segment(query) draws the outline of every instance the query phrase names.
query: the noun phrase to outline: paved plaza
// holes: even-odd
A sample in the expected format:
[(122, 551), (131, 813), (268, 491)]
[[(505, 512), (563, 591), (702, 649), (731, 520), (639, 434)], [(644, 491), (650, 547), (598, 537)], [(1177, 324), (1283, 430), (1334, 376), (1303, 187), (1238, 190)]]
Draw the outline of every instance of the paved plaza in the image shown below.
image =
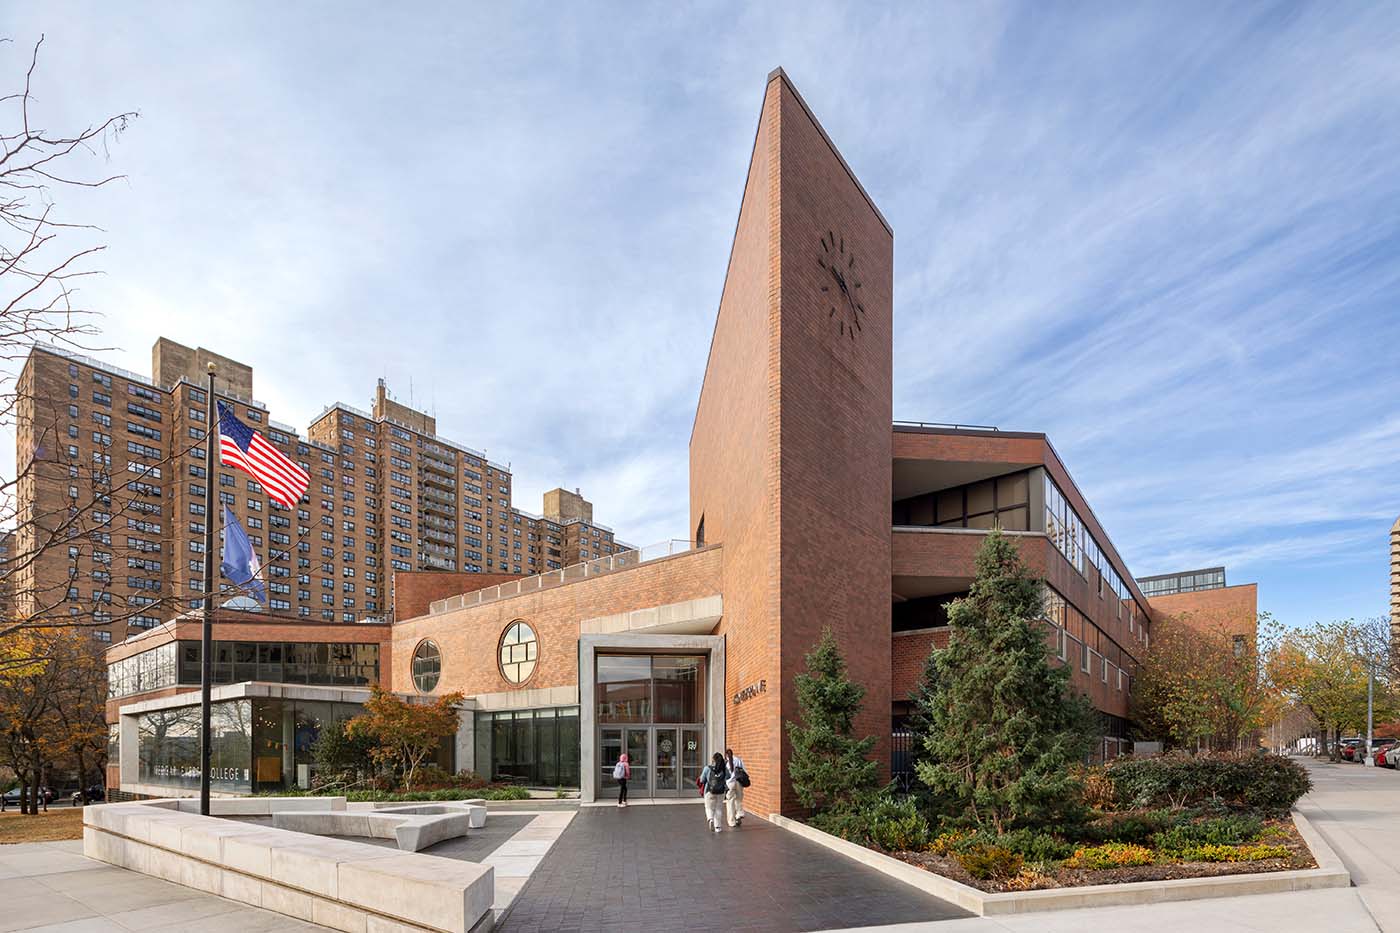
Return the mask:
[(740, 829), (709, 833), (700, 804), (691, 805), (583, 808), (524, 887), (500, 928), (506, 933), (558, 933), (625, 930), (670, 931), (802, 931), (966, 917), (967, 912), (752, 816)]
[(0, 933), (23, 930), (47, 933), (127, 933), (133, 931), (176, 933), (197, 929), (202, 933), (294, 933), (324, 930), (318, 926), (88, 858), (82, 855), (82, 841), (68, 841), (0, 846)]

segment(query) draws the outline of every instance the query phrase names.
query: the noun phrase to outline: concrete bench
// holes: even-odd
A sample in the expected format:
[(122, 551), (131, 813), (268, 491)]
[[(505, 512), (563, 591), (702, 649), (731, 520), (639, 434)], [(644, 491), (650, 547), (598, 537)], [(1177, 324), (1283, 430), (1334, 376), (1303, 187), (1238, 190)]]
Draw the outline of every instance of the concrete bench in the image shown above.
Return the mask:
[[(335, 929), (355, 932), (428, 930), (440, 933), (477, 933), (491, 928), (495, 878), (491, 866), (407, 852), (387, 852), (378, 846), (186, 812), (186, 800), (92, 805), (84, 809), (84, 853), (89, 857)], [(222, 803), (267, 805), (270, 813), (310, 815), (316, 811), (281, 809), (286, 803), (318, 798), (249, 798)], [(373, 816), (378, 814), (345, 814), (343, 798), (319, 798), (340, 801), (339, 809), (324, 809), (315, 815)]]
[(325, 812), (273, 812), (274, 828), (330, 836), (355, 836), (395, 839), (400, 850), (415, 852), (446, 839), (464, 836), (473, 825), (479, 828), (485, 824), (485, 807), (447, 803), (386, 808), (368, 812), (329, 811)]

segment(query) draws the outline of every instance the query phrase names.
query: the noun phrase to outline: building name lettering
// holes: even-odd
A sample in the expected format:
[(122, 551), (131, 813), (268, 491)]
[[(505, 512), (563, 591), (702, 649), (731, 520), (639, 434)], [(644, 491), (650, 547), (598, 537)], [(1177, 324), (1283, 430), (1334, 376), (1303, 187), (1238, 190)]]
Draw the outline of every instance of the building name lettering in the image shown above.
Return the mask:
[(766, 679), (760, 679), (760, 680), (746, 687), (735, 693), (732, 699), (733, 705), (738, 705), (759, 695), (766, 692)]

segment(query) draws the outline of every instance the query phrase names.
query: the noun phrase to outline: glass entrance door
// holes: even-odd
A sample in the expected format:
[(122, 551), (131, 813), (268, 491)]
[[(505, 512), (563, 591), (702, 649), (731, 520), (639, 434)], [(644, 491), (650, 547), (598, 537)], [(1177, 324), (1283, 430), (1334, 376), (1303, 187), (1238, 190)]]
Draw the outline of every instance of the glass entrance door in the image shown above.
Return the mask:
[(626, 731), (626, 747), (629, 758), (631, 777), (629, 781), (629, 797), (635, 789), (638, 796), (650, 796), (650, 782), (651, 776), (649, 748), (650, 730), (643, 728), (639, 729), (629, 728)]
[(613, 777), (613, 771), (623, 749), (623, 729), (610, 727), (599, 730), (598, 755), (599, 780), (598, 785), (600, 797), (610, 792), (615, 796), (617, 784)]
[(655, 731), (655, 775), (654, 794), (658, 796), (676, 796), (680, 787), (680, 772), (681, 748), (679, 734), (680, 730), (675, 728), (657, 727)]

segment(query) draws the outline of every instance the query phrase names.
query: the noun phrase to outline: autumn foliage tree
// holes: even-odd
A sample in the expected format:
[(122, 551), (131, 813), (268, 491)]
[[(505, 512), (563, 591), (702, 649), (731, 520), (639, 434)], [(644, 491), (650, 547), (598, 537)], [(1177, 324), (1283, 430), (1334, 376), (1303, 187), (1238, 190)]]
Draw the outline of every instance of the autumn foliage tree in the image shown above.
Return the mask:
[(13, 770), (19, 780), (26, 812), (35, 813), (36, 789), (46, 784), (54, 769), (77, 772), (81, 786), (86, 787), (93, 773), (105, 766), (107, 741), (104, 707), (106, 695), (105, 670), (81, 631), (73, 629), (31, 629), (9, 636), (0, 647), (0, 651), (22, 659), (0, 670), (0, 759)]
[(443, 739), (456, 733), (458, 726), (457, 706), (465, 699), (460, 692), (444, 695), (431, 704), (408, 702), (376, 685), (371, 688), (371, 696), (364, 705), (365, 713), (347, 722), (346, 731), (352, 737), (370, 737), (374, 743), (370, 753), (376, 761), (401, 775), (404, 791), (411, 791), (414, 779), (419, 769), (438, 747)]
[(1278, 695), (1269, 677), (1268, 655), (1278, 640), (1279, 628), (1266, 613), (1256, 619), (1257, 638), (1236, 639), (1236, 629), (1207, 619), (1165, 618), (1154, 625), (1151, 645), (1134, 681), (1131, 698), (1133, 718), (1141, 737), (1165, 741), (1167, 745), (1185, 749), (1239, 750), (1260, 727), (1278, 712)]
[(1395, 718), (1400, 711), (1400, 701), (1394, 689), (1394, 677), (1382, 654), (1387, 647), (1374, 645), (1373, 625), (1346, 620), (1313, 625), (1287, 633), (1271, 661), (1271, 675), (1285, 698), (1312, 716), (1323, 730), (1324, 746), (1335, 757), (1335, 741), (1346, 731), (1362, 731), (1366, 725), (1368, 680), (1373, 672), (1376, 677), (1374, 692), (1374, 720), (1380, 722)]

